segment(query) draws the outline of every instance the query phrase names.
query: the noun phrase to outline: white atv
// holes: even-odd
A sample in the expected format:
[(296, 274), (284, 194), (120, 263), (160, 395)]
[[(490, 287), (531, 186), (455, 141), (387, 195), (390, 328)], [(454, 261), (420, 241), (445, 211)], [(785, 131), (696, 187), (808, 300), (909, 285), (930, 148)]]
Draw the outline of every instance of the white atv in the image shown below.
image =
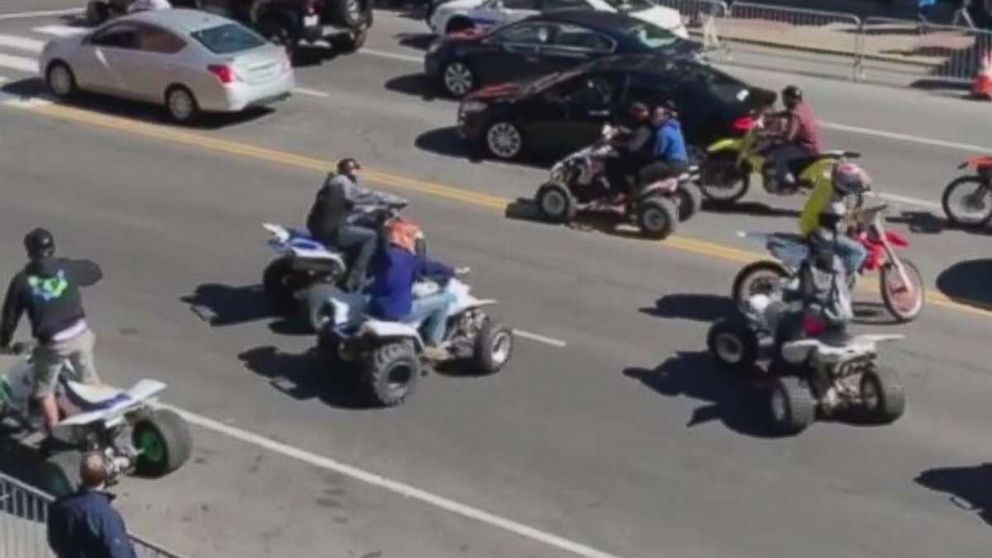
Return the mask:
[[(403, 402), (412, 392), (422, 371), (422, 361), (429, 361), (424, 354), (425, 345), (420, 333), (421, 323), (405, 323), (377, 320), (364, 315), (366, 301), (362, 295), (341, 292), (327, 285), (315, 287), (308, 299), (312, 305), (311, 314), (319, 327), (319, 343), (323, 351), (337, 361), (357, 364), (360, 368), (360, 375), (375, 401), (384, 406), (394, 406)], [(415, 296), (420, 297), (438, 293), (442, 288), (454, 295), (455, 301), (449, 309), (443, 344), (451, 359), (463, 363), (476, 374), (493, 374), (502, 369), (511, 357), (514, 339), (512, 330), (488, 316), (483, 308), (495, 304), (495, 300), (474, 298), (470, 293), (470, 287), (456, 278), (451, 278), (443, 286), (432, 280), (421, 281), (414, 286)]]
[[(781, 434), (797, 434), (811, 424), (818, 413), (826, 418), (848, 410), (860, 411), (864, 421), (876, 423), (891, 423), (903, 414), (905, 407), (905, 394), (896, 370), (879, 366), (877, 362), (877, 345), (882, 342), (904, 339), (902, 334), (850, 335), (842, 331), (824, 332), (823, 322), (811, 314), (802, 314), (801, 303), (788, 304), (779, 298), (757, 293), (745, 301), (742, 307), (742, 316), (718, 321), (709, 331), (707, 341), (709, 351), (719, 363), (737, 370), (752, 370), (757, 362), (766, 358), (772, 362), (768, 367), (772, 382), (769, 397), (769, 410), (773, 428)], [(807, 336), (797, 340), (787, 340), (777, 348), (776, 337), (787, 320), (802, 320), (792, 325), (802, 328)]]
[[(67, 362), (56, 386), (56, 398), (62, 419), (53, 430), (53, 452), (45, 457), (45, 461), (33, 480), (43, 489), (57, 496), (70, 492), (78, 485), (78, 468), (83, 452), (98, 451), (103, 454), (108, 472), (108, 484), (117, 483), (122, 475), (135, 475), (157, 478), (175, 471), (187, 461), (192, 451), (191, 436), (185, 420), (170, 410), (154, 408), (155, 396), (167, 387), (161, 381), (142, 379), (125, 391), (108, 385), (83, 384), (70, 380), (76, 375)], [(39, 450), (41, 417), (30, 407), (34, 376), (32, 358), (28, 356), (17, 361), (0, 379), (0, 432), (4, 446), (13, 443), (26, 450)], [(20, 345), (14, 354), (30, 354), (28, 345)]]

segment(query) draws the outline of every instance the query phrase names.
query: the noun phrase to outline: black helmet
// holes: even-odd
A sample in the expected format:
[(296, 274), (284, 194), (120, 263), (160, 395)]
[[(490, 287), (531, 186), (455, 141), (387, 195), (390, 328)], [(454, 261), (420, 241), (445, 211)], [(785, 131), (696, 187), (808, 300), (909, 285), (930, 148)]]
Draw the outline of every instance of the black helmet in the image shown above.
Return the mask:
[(802, 101), (803, 99), (803, 91), (797, 86), (793, 85), (789, 85), (782, 90), (782, 97), (783, 103), (787, 106), (792, 106)]
[(35, 228), (24, 237), (24, 245), (28, 255), (31, 260), (37, 260), (46, 258), (52, 256), (55, 250), (55, 243), (53, 235), (47, 230), (43, 228)]
[(359, 162), (356, 159), (348, 157), (340, 160), (337, 165), (337, 172), (340, 174), (349, 174), (355, 170), (358, 170), (362, 168)]

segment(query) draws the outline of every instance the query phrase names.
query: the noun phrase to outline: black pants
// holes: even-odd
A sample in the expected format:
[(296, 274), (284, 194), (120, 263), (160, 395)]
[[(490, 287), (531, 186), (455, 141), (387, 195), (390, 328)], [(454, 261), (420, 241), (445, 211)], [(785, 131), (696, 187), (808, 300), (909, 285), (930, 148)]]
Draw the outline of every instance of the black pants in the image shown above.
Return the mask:
[(688, 171), (688, 163), (681, 161), (654, 161), (641, 168), (638, 173), (638, 182), (641, 187), (649, 184), (655, 182), (678, 176)]
[(796, 168), (800, 162), (806, 161), (815, 154), (812, 151), (802, 146), (787, 143), (775, 146), (767, 150), (766, 155), (770, 160), (774, 168), (774, 176), (776, 183), (780, 186), (788, 183), (787, 178), (790, 173), (793, 173), (793, 178), (797, 178), (802, 169)]
[(629, 182), (628, 177), (636, 176), (640, 170), (644, 165), (642, 158), (626, 152), (622, 152), (616, 157), (606, 159), (605, 170), (611, 189), (615, 192), (627, 193)]

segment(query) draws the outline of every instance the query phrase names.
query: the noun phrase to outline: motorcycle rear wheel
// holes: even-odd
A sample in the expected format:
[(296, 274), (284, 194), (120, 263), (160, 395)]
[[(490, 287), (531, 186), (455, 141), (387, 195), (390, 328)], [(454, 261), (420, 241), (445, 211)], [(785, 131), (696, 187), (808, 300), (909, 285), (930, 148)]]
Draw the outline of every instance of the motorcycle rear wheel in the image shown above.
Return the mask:
[[(904, 285), (896, 267), (891, 264), (887, 264), (880, 270), (879, 275), (881, 294), (885, 307), (897, 321), (902, 323), (909, 322), (917, 318), (925, 305), (925, 287), (921, 273), (915, 265), (909, 259), (899, 259), (911, 285)], [(900, 293), (900, 288), (909, 291)]]
[[(946, 216), (953, 224), (966, 228), (975, 228), (985, 226), (992, 218), (992, 191), (976, 176), (963, 176), (954, 180), (946, 186), (942, 198), (942, 205)], [(970, 205), (974, 205), (975, 212), (969, 215), (967, 212)]]
[[(754, 294), (769, 294), (775, 290), (779, 281), (789, 277), (789, 272), (781, 263), (771, 260), (762, 260), (746, 265), (735, 277), (732, 288), (732, 298), (739, 307)], [(756, 285), (761, 285), (760, 291), (755, 289)]]
[(735, 158), (715, 158), (704, 163), (701, 170), (700, 188), (704, 198), (717, 205), (728, 205), (737, 201), (747, 193), (750, 185), (750, 174), (741, 172)]

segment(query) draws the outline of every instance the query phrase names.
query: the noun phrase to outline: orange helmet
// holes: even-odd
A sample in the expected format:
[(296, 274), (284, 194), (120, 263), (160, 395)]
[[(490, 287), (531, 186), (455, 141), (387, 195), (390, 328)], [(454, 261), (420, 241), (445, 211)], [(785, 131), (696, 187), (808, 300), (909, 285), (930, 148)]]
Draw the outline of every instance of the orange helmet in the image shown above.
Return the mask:
[(422, 231), (415, 223), (398, 218), (390, 221), (386, 226), (386, 233), (389, 242), (412, 253), (416, 253), (416, 246), (417, 240), (423, 237)]

